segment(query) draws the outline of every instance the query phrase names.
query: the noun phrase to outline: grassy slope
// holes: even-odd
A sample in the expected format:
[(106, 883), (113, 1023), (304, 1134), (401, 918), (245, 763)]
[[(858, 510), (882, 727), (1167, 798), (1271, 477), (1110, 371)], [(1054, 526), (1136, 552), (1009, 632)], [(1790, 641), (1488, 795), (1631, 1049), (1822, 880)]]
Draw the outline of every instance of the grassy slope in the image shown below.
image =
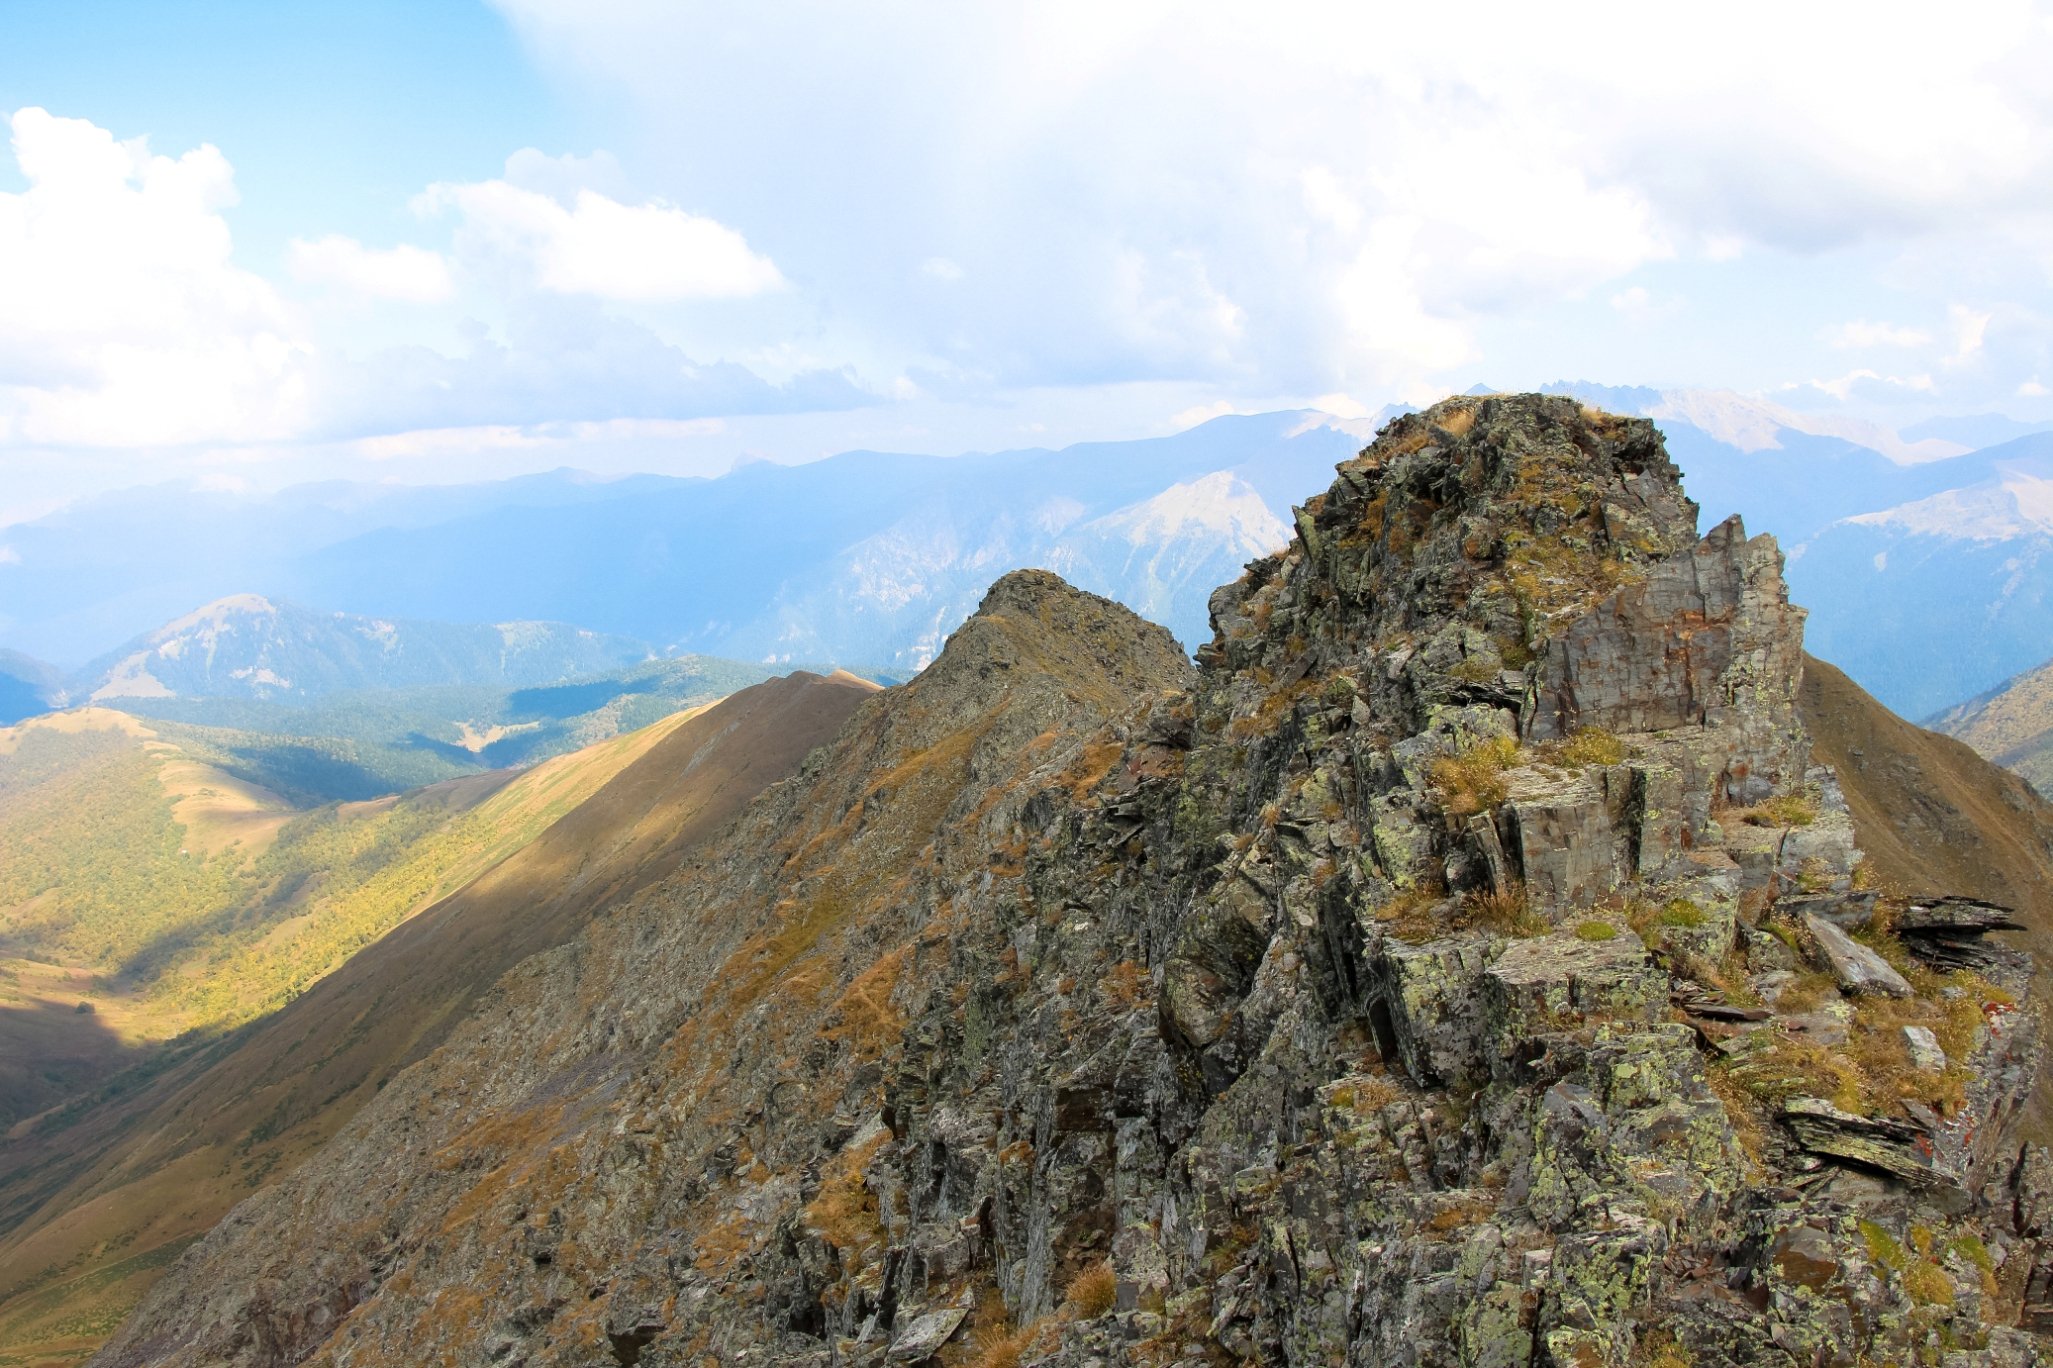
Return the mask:
[(162, 1065), (156, 1053), (275, 1009), (412, 913), (464, 884), (563, 815), (681, 721), (680, 716), (520, 775), (486, 775), (447, 783), (395, 799), (294, 812), (275, 795), (225, 774), (121, 713), (91, 709), (33, 720), (0, 733), (0, 1128), (65, 1101), (86, 1098), (127, 1068)]
[[(799, 676), (751, 688), (689, 720), (674, 720), (541, 835), (445, 900), (412, 918), (281, 1009), (185, 1056), (120, 1097), (16, 1132), (0, 1161), (0, 1362), (73, 1363), (109, 1332), (175, 1250), (211, 1225), (236, 1201), (319, 1146), (396, 1070), (433, 1047), (500, 973), (529, 954), (569, 938), (595, 912), (674, 868), (685, 852), (837, 730), (872, 688), (848, 677)], [(496, 804), (542, 802), (547, 771), (585, 758), (585, 751), (534, 770), (535, 791), (519, 793), (528, 775), (472, 811), (482, 817)]]
[[(1844, 788), (1862, 849), (1882, 883), (1907, 893), (1960, 892), (2016, 908), (2029, 930), (2003, 938), (2012, 945), (2032, 950), (2040, 963), (2040, 992), (2053, 989), (2053, 867), (2053, 806), (2016, 775), (1998, 767), (1958, 740), (1914, 725), (1892, 714), (1834, 666), (1809, 658), (1800, 703), (1818, 758), (1836, 768)], [(2053, 1085), (2043, 1075), (2030, 1125), (2040, 1138), (2053, 1137)]]
[(2022, 775), (2042, 792), (2053, 792), (2053, 661), (2012, 678), (1997, 689), (1951, 709), (1932, 720), (1937, 730), (1964, 742), (1985, 757)]

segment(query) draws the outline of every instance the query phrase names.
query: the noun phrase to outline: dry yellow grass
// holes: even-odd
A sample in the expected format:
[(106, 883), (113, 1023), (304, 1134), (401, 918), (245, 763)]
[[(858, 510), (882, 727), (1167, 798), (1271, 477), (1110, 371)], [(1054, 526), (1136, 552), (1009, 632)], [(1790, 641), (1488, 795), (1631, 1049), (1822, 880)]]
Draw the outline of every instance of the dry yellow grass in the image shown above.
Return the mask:
[(1517, 741), (1507, 735), (1480, 740), (1453, 756), (1436, 760), (1431, 767), (1430, 777), (1447, 813), (1454, 817), (1470, 816), (1491, 809), (1504, 801), (1508, 790), (1502, 774), (1515, 762), (1518, 751)]
[(1093, 1319), (1110, 1310), (1116, 1300), (1117, 1277), (1111, 1262), (1107, 1260), (1096, 1263), (1079, 1272), (1069, 1283), (1065, 1292), (1065, 1303), (1080, 1319)]

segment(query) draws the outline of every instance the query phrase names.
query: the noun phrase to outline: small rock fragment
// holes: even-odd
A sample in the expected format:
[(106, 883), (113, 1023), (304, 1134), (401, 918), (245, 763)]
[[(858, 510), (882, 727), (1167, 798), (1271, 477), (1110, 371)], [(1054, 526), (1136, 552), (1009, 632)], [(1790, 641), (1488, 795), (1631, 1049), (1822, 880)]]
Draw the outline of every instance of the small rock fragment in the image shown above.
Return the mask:
[(894, 1338), (888, 1350), (888, 1359), (895, 1362), (918, 1363), (933, 1357), (956, 1331), (968, 1314), (965, 1307), (949, 1307), (919, 1316)]
[(1943, 1072), (1948, 1066), (1948, 1058), (1939, 1043), (1935, 1034), (1929, 1027), (1910, 1025), (1901, 1029), (1908, 1048), (1913, 1067), (1921, 1072), (1934, 1073)]

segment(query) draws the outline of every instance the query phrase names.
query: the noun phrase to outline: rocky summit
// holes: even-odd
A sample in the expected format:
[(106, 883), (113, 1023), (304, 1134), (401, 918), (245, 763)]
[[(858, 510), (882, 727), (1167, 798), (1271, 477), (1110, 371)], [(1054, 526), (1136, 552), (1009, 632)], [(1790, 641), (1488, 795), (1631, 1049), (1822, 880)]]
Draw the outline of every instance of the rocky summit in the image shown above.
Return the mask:
[(2039, 1078), (2041, 1011), (2026, 997), (2031, 958), (2000, 943), (2018, 914), (1946, 888), (1891, 888), (1864, 865), (1838, 778), (1815, 762), (1798, 706), (1804, 614), (1787, 602), (1777, 547), (1731, 520), (1703, 535), (1654, 426), (1546, 396), (1456, 398), (1395, 422), (1299, 511), (1291, 545), (1212, 598), (1213, 637), (1192, 667), (1165, 632), (1037, 571), (1006, 576), (923, 675), (864, 702), (839, 734), (667, 877), (622, 897), (572, 942), (523, 962), (437, 1050), (396, 1077), (321, 1152), (238, 1208), (180, 1260), (96, 1361), (102, 1364), (1112, 1365), (2034, 1364), (2053, 1304), (2053, 1159), (2019, 1132)]

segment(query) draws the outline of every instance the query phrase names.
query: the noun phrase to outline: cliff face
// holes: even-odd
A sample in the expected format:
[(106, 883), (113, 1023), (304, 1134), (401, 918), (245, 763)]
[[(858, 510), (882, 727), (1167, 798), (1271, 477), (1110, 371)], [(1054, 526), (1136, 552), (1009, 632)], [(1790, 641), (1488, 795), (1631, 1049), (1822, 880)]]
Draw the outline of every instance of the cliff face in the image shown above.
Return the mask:
[(327, 1148), (194, 1246), (99, 1359), (104, 1363), (772, 1363), (1809, 1364), (2030, 1362), (2053, 1177), (2012, 1134), (2037, 1070), (2038, 1012), (2020, 1000), (2030, 961), (1986, 942), (2006, 916), (1979, 902), (1881, 899), (1867, 888), (1845, 803), (1798, 717), (1803, 615), (1786, 603), (1775, 546), (1729, 522), (1702, 538), (1653, 427), (1536, 396), (1455, 400), (1395, 423), (1299, 514), (1296, 540), (1213, 598), (1215, 636), (1192, 673), (1164, 633), (1043, 573), (1007, 576), (922, 677), (865, 703), (840, 736), (669, 879), (628, 896), (573, 943), (525, 961), (439, 1050), (398, 1077)]

